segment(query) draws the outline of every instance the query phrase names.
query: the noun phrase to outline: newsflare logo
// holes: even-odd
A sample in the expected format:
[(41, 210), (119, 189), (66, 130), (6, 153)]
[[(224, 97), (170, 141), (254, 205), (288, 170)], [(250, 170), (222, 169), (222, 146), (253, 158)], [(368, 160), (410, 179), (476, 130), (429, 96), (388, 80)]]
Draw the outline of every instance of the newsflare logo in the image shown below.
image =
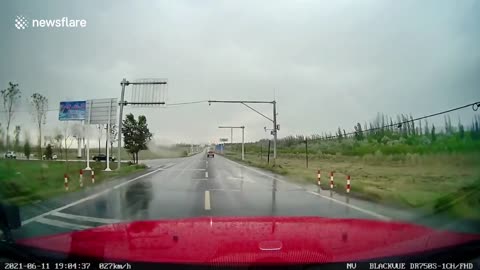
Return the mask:
[(15, 17), (15, 27), (20, 30), (26, 29), (28, 26), (28, 21), (24, 16), (20, 15)]
[(30, 27), (31, 28), (83, 28), (87, 26), (87, 21), (84, 19), (71, 19), (67, 17), (64, 17), (56, 19), (31, 19), (31, 20), (26, 17), (22, 15), (17, 15), (14, 21), (14, 26), (19, 30), (23, 30)]

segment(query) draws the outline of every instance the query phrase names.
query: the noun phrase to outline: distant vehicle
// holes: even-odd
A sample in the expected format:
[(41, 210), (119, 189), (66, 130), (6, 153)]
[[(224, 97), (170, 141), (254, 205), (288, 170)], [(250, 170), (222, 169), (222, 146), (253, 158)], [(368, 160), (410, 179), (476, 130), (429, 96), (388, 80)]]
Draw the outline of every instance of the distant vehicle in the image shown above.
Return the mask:
[(16, 155), (14, 151), (7, 151), (4, 155), (5, 158), (8, 159), (16, 159)]
[(210, 157), (214, 158), (214, 151), (210, 150), (207, 152), (207, 158)]
[[(93, 155), (92, 159), (98, 162), (99, 161), (106, 161), (107, 159), (106, 155), (104, 154), (99, 154), (94, 156)], [(115, 161), (115, 157), (114, 156), (110, 156), (110, 161)]]

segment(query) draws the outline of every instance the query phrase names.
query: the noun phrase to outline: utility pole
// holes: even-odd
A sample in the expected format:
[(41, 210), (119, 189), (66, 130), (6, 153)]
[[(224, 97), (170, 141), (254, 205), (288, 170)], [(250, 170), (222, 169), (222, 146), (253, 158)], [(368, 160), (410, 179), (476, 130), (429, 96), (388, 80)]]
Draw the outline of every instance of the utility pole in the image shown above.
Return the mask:
[(274, 99), (273, 104), (273, 127), (274, 125), (273, 132), (274, 140), (273, 144), (274, 154), (274, 166), (277, 156), (277, 146), (276, 148), (277, 140), (277, 130), (279, 130), (279, 127), (277, 126), (276, 115), (276, 102)]
[[(271, 132), (271, 135), (273, 135), (274, 139), (273, 145), (274, 149), (274, 165), (276, 160), (277, 155), (277, 151), (276, 147), (277, 143), (277, 130), (278, 132), (280, 126), (277, 124), (277, 120), (276, 115), (277, 117), (276, 108), (276, 102), (275, 100), (271, 101), (253, 101), (231, 100), (208, 100), (209, 105), (211, 105), (211, 103), (233, 103), (242, 104), (255, 112), (259, 114), (273, 123), (273, 128)], [(273, 119), (268, 117), (262, 113), (255, 109), (249, 105), (247, 104), (272, 104), (273, 106)]]

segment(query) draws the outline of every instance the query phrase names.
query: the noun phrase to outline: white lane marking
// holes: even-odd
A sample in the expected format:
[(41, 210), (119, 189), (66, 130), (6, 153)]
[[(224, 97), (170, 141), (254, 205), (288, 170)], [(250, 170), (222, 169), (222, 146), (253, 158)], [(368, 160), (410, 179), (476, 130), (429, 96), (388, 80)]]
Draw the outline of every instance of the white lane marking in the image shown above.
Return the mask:
[(83, 221), (87, 221), (99, 223), (103, 223), (107, 224), (118, 223), (122, 222), (122, 220), (114, 219), (101, 218), (85, 216), (76, 215), (59, 212), (55, 212), (50, 215), (61, 217), (63, 218), (76, 220)]
[(208, 171), (205, 171), (205, 178), (208, 178)]
[(193, 178), (190, 180), (204, 181), (210, 180), (207, 178)]
[(207, 190), (206, 192), (205, 190), (205, 201), (204, 206), (205, 210), (211, 210), (210, 194), (211, 193)]
[(330, 200), (339, 204), (344, 205), (348, 207), (364, 213), (378, 218), (386, 221), (390, 221), (392, 219), (388, 217), (374, 212), (372, 211), (361, 208), (347, 203), (341, 201), (327, 196), (322, 195), (316, 192), (311, 191), (307, 191), (307, 192), (325, 199)]
[(42, 217), (41, 217), (35, 220), (36, 222), (52, 226), (60, 227), (69, 229), (78, 230), (83, 230), (88, 229), (93, 227), (90, 226), (73, 224), (61, 221), (49, 219)]
[(32, 222), (51, 214), (55, 212), (58, 212), (67, 208), (71, 207), (89, 200), (93, 199), (109, 192), (113, 189), (125, 184), (130, 183), (133, 181), (135, 181), (160, 171), (160, 169), (158, 169), (153, 171), (139, 176), (113, 188), (106, 189), (100, 192), (91, 195), (66, 205), (52, 210), (39, 215), (31, 218), (24, 221), (22, 221), (22, 225), (25, 225)]

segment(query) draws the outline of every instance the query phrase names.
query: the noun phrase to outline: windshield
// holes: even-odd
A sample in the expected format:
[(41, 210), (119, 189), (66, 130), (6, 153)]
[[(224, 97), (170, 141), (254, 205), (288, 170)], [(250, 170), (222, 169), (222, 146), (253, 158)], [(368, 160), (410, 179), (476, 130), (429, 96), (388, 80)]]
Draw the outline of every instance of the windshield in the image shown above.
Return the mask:
[(308, 263), (362, 261), (405, 256), (459, 247), (480, 240), (480, 107), (479, 2), (469, 1), (148, 1), (133, 2), (103, 1), (47, 1), (3, 1), (0, 5), (0, 91), (0, 212), (1, 238), (28, 251), (36, 249), (126, 261), (189, 263), (219, 262)]

